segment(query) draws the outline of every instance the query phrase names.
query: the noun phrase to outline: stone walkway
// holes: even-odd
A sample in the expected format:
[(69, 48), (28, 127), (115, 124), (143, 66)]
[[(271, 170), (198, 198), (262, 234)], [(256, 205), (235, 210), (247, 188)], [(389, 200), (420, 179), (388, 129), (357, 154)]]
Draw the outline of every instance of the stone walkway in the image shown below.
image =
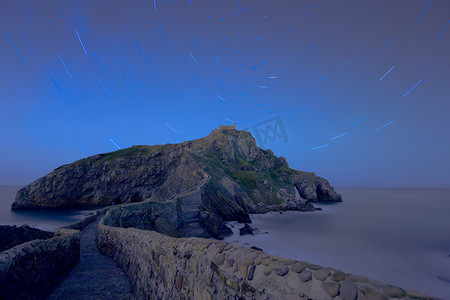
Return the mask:
[(202, 181), (196, 186), (184, 192), (174, 195), (171, 199), (172, 201), (179, 200), (181, 203), (181, 221), (185, 230), (188, 236), (194, 236), (201, 237), (204, 233), (204, 229), (201, 223), (200, 215), (202, 202), (201, 197), (201, 188), (210, 180), (211, 176), (202, 169), (208, 165), (210, 161), (209, 159), (208, 162), (204, 165), (200, 171), (202, 172), (204, 177)]
[(201, 236), (204, 234), (204, 230), (201, 224), (200, 215), (200, 208), (202, 203), (201, 200), (201, 192), (199, 189), (196, 193), (179, 199), (181, 202), (181, 221), (183, 224), (183, 226), (190, 236)]
[(81, 245), (80, 262), (71, 272), (65, 280), (47, 299), (134, 299), (131, 286), (128, 279), (125, 274), (113, 260), (101, 254), (98, 250), (95, 243), (98, 223), (101, 217), (99, 216), (97, 220), (84, 229), (81, 234)]

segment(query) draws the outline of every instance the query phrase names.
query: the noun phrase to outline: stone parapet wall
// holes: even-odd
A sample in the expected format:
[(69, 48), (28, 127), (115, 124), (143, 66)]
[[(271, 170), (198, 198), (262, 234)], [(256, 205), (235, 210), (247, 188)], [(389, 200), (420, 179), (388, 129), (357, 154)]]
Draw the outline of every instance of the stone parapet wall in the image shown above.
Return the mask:
[(323, 299), (341, 299), (345, 300), (364, 299), (430, 299), (423, 295), (359, 276), (305, 262), (273, 256), (248, 248), (213, 240), (198, 238), (175, 238), (153, 231), (130, 228), (122, 228), (106, 225), (115, 223), (113, 219), (118, 216), (111, 211), (99, 222), (98, 233), (98, 246), (100, 251), (116, 260), (129, 277), (134, 288), (137, 299)]
[(64, 229), (58, 229), (55, 233), (53, 238), (42, 240), (35, 240), (21, 244), (0, 253), (0, 299), (43, 299), (57, 286), (79, 261), (80, 249), (80, 236), (78, 230)]
[(70, 224), (63, 227), (61, 227), (67, 229), (82, 230), (97, 219), (97, 215), (95, 210), (94, 212), (75, 222)]
[(111, 207), (108, 211), (109, 218), (104, 219), (105, 224), (109, 226), (126, 228), (130, 227), (143, 229), (146, 230), (155, 230), (156, 228), (163, 233), (172, 236), (178, 237), (182, 235), (178, 230), (180, 223), (178, 216), (176, 201), (161, 202), (153, 201), (148, 201), (137, 204), (128, 204)]
[(46, 239), (35, 239), (6, 250), (0, 253), (0, 299), (44, 299), (63, 281), (65, 277), (78, 263), (80, 255), (80, 231), (96, 220), (98, 215), (104, 214), (105, 209), (100, 209), (86, 216), (78, 221), (58, 229), (54, 234), (52, 238)]

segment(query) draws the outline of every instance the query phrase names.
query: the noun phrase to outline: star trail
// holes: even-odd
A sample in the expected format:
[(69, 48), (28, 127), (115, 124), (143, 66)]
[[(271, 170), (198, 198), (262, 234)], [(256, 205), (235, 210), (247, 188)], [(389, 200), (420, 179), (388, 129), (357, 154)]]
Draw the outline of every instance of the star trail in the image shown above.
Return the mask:
[(59, 53), (58, 56), (61, 62), (68, 74), (71, 79), (72, 77), (63, 60), (60, 55)]
[(381, 80), (385, 77), (393, 70), (395, 66), (393, 66), (378, 80)]
[(393, 120), (380, 127), (377, 129), (375, 130), (378, 131), (382, 129), (395, 121), (397, 120), (395, 119), (393, 119)]
[[(61, 165), (87, 156), (142, 144), (149, 145), (181, 142), (202, 137), (218, 126), (236, 123), (237, 129), (245, 128), (254, 134), (268, 120), (280, 117), (288, 142), (278, 137), (262, 145), (287, 158), (291, 168), (317, 172), (338, 186), (399, 185), (409, 186), (419, 183), (448, 186), (450, 179), (446, 171), (450, 166), (436, 162), (450, 151), (449, 132), (450, 54), (450, 2), (445, 0), (369, 1), (300, 0), (296, 1), (200, 1), (182, 0), (90, 1), (7, 1), (0, 2), (0, 115), (2, 124), (0, 184), (25, 184)], [(360, 176), (361, 167), (370, 171), (370, 176)], [(418, 139), (427, 141), (410, 148)], [(433, 173), (424, 180), (420, 174)], [(422, 162), (413, 164), (420, 155)]]
[(409, 90), (404, 94), (402, 95), (404, 96), (408, 95), (411, 91), (415, 89), (422, 81), (421, 79), (418, 83), (417, 83)]

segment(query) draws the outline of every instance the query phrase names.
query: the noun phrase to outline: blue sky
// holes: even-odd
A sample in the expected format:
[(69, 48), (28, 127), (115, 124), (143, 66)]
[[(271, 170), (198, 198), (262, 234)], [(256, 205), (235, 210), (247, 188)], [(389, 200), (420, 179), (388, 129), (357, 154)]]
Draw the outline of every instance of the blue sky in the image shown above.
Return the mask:
[(450, 89), (450, 1), (204, 1), (43, 1), (3, 1), (0, 5), (0, 136), (0, 184), (27, 184), (57, 167), (87, 156), (141, 144), (151, 145), (180, 142), (205, 136), (217, 126), (236, 123), (238, 129), (249, 128), (276, 117), (282, 122), (288, 141), (278, 138), (261, 145), (286, 158), (292, 168), (315, 172), (337, 186), (418, 187), (450, 187), (449, 93)]

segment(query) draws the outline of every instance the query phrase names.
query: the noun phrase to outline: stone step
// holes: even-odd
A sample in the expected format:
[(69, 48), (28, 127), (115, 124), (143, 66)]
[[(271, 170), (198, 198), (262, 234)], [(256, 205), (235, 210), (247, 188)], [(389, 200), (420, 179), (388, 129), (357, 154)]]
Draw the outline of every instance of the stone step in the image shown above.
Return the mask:
[(200, 209), (197, 207), (195, 208), (182, 210), (181, 213), (182, 215), (187, 214), (192, 214), (193, 212), (200, 213)]
[(199, 204), (182, 204), (181, 207), (183, 211), (195, 209), (199, 209), (201, 205), (201, 203)]
[(187, 219), (183, 220), (183, 224), (192, 223), (200, 223), (200, 219), (198, 218), (194, 218), (190, 219)]
[(196, 208), (195, 209), (185, 210), (182, 211), (182, 213), (183, 215), (188, 214), (198, 214), (200, 213), (200, 209)]
[(181, 201), (181, 204), (184, 205), (201, 205), (202, 202), (200, 201)]
[(184, 225), (194, 223), (200, 223), (200, 219), (198, 218), (194, 219), (189, 219), (183, 220), (183, 223)]
[(186, 198), (182, 198), (179, 200), (183, 203), (200, 203), (201, 201), (201, 197), (196, 197), (194, 198), (188, 197)]
[(193, 193), (195, 194), (191, 194), (184, 197), (180, 198), (181, 201), (201, 201), (201, 194), (199, 193)]
[(185, 223), (200, 222), (200, 218), (192, 217), (194, 218), (187, 218), (182, 220), (183, 224)]

